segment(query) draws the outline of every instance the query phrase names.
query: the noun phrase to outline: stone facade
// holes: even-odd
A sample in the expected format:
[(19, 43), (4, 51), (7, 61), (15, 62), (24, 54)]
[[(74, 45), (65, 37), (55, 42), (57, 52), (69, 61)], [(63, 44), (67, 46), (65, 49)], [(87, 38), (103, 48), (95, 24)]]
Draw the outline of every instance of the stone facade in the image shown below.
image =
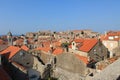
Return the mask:
[(69, 47), (69, 52), (78, 54), (85, 57), (88, 57), (88, 53), (87, 52), (83, 52), (78, 50), (74, 50), (70, 48)]
[(102, 43), (106, 46), (104, 47), (108, 48), (108, 50), (110, 53), (110, 58), (113, 57), (113, 53), (114, 55), (113, 50), (119, 46), (119, 42), (118, 41), (108, 40), (103, 40)]
[(26, 67), (32, 67), (33, 65), (33, 60), (34, 62), (33, 57), (33, 56), (25, 51), (24, 50), (20, 50), (16, 55), (11, 58), (11, 60), (20, 64), (21, 64)]
[(108, 51), (108, 50), (101, 42), (100, 40), (88, 53), (88, 55), (90, 58), (91, 59), (95, 60), (97, 62), (102, 60), (107, 59)]
[(75, 54), (69, 53), (64, 53), (59, 55), (55, 58), (57, 58), (56, 61), (56, 66), (61, 68), (62, 69), (66, 70), (70, 72), (77, 73), (81, 75), (85, 75), (86, 73), (86, 64), (85, 64), (74, 55)]

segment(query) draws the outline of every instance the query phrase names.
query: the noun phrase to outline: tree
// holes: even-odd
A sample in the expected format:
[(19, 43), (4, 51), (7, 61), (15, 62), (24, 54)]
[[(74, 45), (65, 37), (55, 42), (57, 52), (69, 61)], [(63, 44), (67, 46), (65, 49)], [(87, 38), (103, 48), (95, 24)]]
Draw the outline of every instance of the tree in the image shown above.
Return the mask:
[(67, 42), (63, 43), (62, 42), (61, 46), (66, 49), (67, 53), (68, 51), (69, 43)]

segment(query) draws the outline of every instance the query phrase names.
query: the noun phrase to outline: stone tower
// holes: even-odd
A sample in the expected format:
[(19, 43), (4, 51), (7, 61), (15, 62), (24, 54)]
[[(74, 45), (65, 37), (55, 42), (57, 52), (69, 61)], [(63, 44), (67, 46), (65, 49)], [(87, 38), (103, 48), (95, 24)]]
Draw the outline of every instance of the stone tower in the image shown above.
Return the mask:
[(9, 32), (7, 34), (8, 45), (10, 46), (13, 45), (12, 34), (9, 30)]

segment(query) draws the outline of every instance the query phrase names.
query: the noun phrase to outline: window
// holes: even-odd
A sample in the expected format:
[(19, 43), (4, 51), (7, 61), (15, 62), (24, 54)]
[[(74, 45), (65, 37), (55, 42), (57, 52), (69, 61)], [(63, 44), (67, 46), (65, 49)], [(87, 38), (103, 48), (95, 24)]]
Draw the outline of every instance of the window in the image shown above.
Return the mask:
[(24, 56), (26, 54), (24, 52), (20, 52), (19, 54), (20, 56)]
[(118, 38), (118, 36), (115, 36), (115, 38)]
[(109, 36), (108, 38), (109, 40), (113, 40), (115, 38), (113, 36)]
[(73, 43), (73, 47), (75, 44), (76, 43)]
[(104, 56), (102, 56), (102, 60), (104, 60)]
[(25, 64), (29, 65), (31, 63), (28, 62)]
[(20, 56), (24, 55), (23, 54), (23, 52), (20, 52)]

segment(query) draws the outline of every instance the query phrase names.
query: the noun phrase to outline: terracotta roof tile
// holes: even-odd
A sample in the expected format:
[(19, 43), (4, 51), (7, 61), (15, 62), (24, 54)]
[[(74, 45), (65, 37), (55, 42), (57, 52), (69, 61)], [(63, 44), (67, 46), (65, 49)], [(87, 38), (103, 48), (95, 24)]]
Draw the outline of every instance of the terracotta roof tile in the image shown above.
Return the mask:
[[(105, 35), (107, 36), (104, 35), (103, 37), (102, 35), (100, 39), (103, 40), (110, 40), (115, 41), (119, 41), (120, 40), (119, 36), (118, 38), (115, 38), (115, 36)], [(113, 37), (113, 39), (109, 39), (109, 37)]]
[(1, 54), (7, 54), (8, 55), (9, 53), (8, 59), (12, 58), (17, 52), (21, 50), (21, 48), (13, 46), (9, 46), (9, 47), (2, 51)]
[(48, 41), (44, 42), (42, 42), (43, 46), (46, 47), (50, 47), (50, 42)]
[[(119, 41), (120, 39), (119, 35), (120, 37), (120, 31), (109, 31), (109, 33), (108, 31), (106, 35), (102, 35), (100, 39), (103, 40), (108, 40)], [(113, 39), (109, 39), (109, 37), (113, 37)], [(117, 37), (116, 38), (116, 36), (117, 36)]]
[(75, 54), (78, 58), (86, 64), (88, 64), (88, 58), (83, 56), (81, 56), (77, 54)]
[(32, 38), (29, 38), (27, 39), (29, 44), (34, 44), (34, 42)]
[(72, 48), (72, 45), (69, 45), (69, 48)]
[(98, 40), (96, 39), (85, 39), (82, 45), (79, 49), (80, 50), (86, 52), (88, 52), (97, 44)]
[(0, 40), (0, 45), (2, 45), (6, 43), (6, 42), (1, 39)]
[(22, 47), (21, 45), (21, 49), (22, 49), (26, 51), (30, 50), (29, 49), (27, 46), (23, 45)]
[(60, 47), (61, 46), (61, 42), (58, 41), (54, 43), (55, 46)]
[(81, 38), (79, 39), (78, 39), (73, 40), (77, 43), (81, 43), (85, 40)]
[(19, 39), (18, 39), (14, 42), (16, 42), (16, 45), (22, 45), (24, 40), (21, 38)]
[(120, 35), (120, 31), (110, 31), (106, 33), (108, 34), (107, 35), (111, 36), (115, 36)]
[(37, 50), (46, 51), (44, 52), (49, 52), (51, 50), (50, 47), (40, 47), (35, 50)]
[(25, 67), (20, 64), (16, 62), (13, 62), (12, 60), (12, 64), (22, 70), (26, 70), (26, 67)]
[(111, 63), (112, 63), (117, 60), (117, 59), (113, 57), (114, 58), (110, 58), (107, 60)]
[(63, 53), (63, 49), (61, 48), (56, 48), (53, 52), (54, 55), (57, 55)]

